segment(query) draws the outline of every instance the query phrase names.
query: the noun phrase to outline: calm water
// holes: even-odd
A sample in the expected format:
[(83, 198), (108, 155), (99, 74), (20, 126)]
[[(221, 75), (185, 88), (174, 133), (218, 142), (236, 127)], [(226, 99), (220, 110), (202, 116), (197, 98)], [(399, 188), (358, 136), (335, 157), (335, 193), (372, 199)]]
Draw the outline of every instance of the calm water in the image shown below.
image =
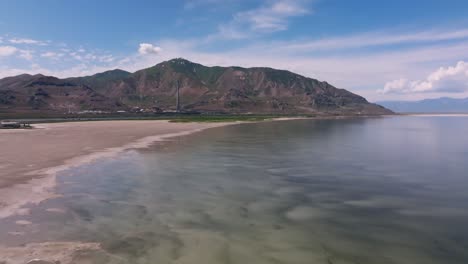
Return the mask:
[[(32, 208), (32, 214), (4, 220), (0, 232), (0, 240), (15, 245), (33, 241), (64, 240), (100, 242), (113, 257), (99, 252), (90, 252), (76, 257), (77, 263), (252, 263), (396, 264), (468, 263), (468, 117), (393, 117), (343, 120), (302, 120), (239, 125), (214, 129), (156, 145), (146, 150), (127, 152), (117, 158), (104, 160), (68, 171), (60, 176), (59, 192), (63, 197), (48, 201)], [(14, 228), (12, 223), (19, 218), (33, 221), (34, 225), (23, 227), (26, 236), (7, 236), (5, 231)], [(66, 213), (49, 212), (46, 208), (60, 208)]]

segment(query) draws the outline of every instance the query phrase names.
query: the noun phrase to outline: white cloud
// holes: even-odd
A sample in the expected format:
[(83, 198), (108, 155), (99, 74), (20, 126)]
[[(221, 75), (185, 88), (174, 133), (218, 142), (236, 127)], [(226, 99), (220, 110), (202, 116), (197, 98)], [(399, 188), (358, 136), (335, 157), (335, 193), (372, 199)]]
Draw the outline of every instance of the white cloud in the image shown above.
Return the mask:
[(234, 14), (233, 18), (228, 24), (221, 24), (218, 28), (218, 36), (222, 38), (231, 39), (239, 39), (248, 37), (255, 33), (269, 33), (286, 30), (288, 27), (290, 18), (304, 15), (311, 12), (304, 6), (305, 1), (297, 0), (277, 0), (258, 8), (241, 12)]
[(24, 38), (11, 38), (13, 39), (9, 39), (10, 44), (11, 43), (18, 44), (24, 44), (41, 45), (47, 45), (47, 43), (46, 42), (32, 39)]
[(249, 22), (251, 27), (254, 31), (269, 32), (279, 31), (287, 29), (288, 23), (287, 19), (291, 17), (302, 15), (308, 12), (299, 2), (295, 1), (288, 1), (283, 0), (274, 2), (270, 5), (253, 10), (239, 13), (235, 16), (235, 20), (240, 21), (245, 21)]
[(78, 61), (82, 61), (84, 60), (83, 56), (82, 56), (77, 52), (70, 52), (69, 55), (70, 56), (74, 59)]
[(42, 52), (41, 57), (51, 58), (56, 56), (58, 54), (54, 52), (49, 52), (51, 51), (43, 53)]
[(379, 90), (379, 92), (384, 93), (389, 93), (397, 91), (401, 91), (400, 92), (406, 89), (406, 87), (408, 87), (409, 82), (408, 80), (404, 78), (400, 78), (386, 83), (383, 90)]
[(219, 25), (218, 28), (218, 33), (214, 35), (210, 36), (208, 36), (207, 41), (210, 42), (210, 41), (219, 39), (219, 38), (231, 40), (242, 39), (244, 39), (250, 36), (250, 32), (248, 31), (239, 30), (237, 27), (232, 25), (233, 24), (230, 24), (226, 25)]
[[(344, 88), (365, 96), (370, 100), (417, 99), (434, 96), (460, 96), (468, 92), (454, 93), (461, 89), (459, 83), (464, 77), (459, 74), (453, 77), (442, 77), (437, 81), (427, 76), (441, 65), (451, 65), (460, 60), (468, 62), (468, 30), (458, 29), (440, 29), (431, 31), (397, 32), (389, 30), (385, 31), (361, 33), (340, 37), (331, 37), (317, 40), (278, 42), (247, 41), (240, 46), (209, 50), (209, 46), (215, 42), (207, 42), (206, 36), (198, 39), (179, 39), (159, 40), (160, 47), (147, 43), (141, 43), (137, 52), (123, 56), (118, 56), (88, 48), (85, 53), (80, 53), (78, 48), (67, 47), (63, 48), (57, 47), (56, 54), (66, 54), (59, 63), (52, 63), (39, 55), (48, 52), (41, 47), (33, 47), (37, 55), (34, 61), (43, 67), (26, 68), (22, 70), (15, 64), (0, 64), (0, 78), (22, 72), (41, 73), (59, 77), (82, 76), (117, 68), (129, 71), (136, 71), (176, 57), (181, 57), (210, 66), (216, 65), (225, 66), (237, 65), (247, 67), (265, 66), (289, 70), (313, 78), (328, 82), (337, 87)], [(358, 51), (352, 50), (360, 45), (366, 46), (387, 45), (383, 48)], [(388, 84), (386, 93), (375, 91), (379, 87), (384, 87), (387, 80), (397, 80)], [(247, 29), (240, 37), (244, 37), (254, 31)], [(327, 52), (309, 52), (315, 50), (326, 50)], [(426, 83), (428, 80), (432, 83), (429, 89)], [(158, 54), (158, 56), (142, 56), (140, 55)], [(223, 39), (217, 38), (210, 41), (219, 41)], [(21, 55), (19, 47), (15, 52)], [(265, 7), (272, 7), (275, 2)], [(237, 29), (235, 26), (227, 29)], [(398, 45), (407, 43), (412, 45)], [(399, 89), (403, 91), (394, 92)]]
[(388, 31), (386, 32), (371, 32), (339, 37), (332, 37), (314, 40), (295, 42), (289, 42), (283, 43), (282, 51), (289, 51), (300, 52), (320, 50), (337, 50), (368, 47), (401, 44), (422, 43), (443, 41), (468, 39), (468, 29), (462, 29), (450, 30), (444, 29), (442, 30), (422, 31), (401, 33)]
[(468, 62), (460, 61), (454, 66), (446, 67), (442, 67), (428, 75), (425, 80), (410, 81), (404, 78), (397, 79), (386, 83), (383, 89), (378, 91), (383, 94), (392, 93), (423, 93), (434, 92), (457, 93), (468, 92)]
[(156, 54), (160, 53), (161, 49), (160, 47), (152, 45), (153, 44), (145, 43), (141, 43), (139, 44), (139, 48), (138, 50), (139, 54), (143, 55), (152, 54)]
[[(121, 57), (109, 57), (107, 61), (103, 58), (92, 61), (86, 61), (83, 57), (78, 61), (69, 61), (63, 64), (50, 65), (46, 68), (20, 69), (12, 67), (0, 66), (0, 78), (26, 72), (31, 73), (41, 73), (60, 77), (83, 76), (117, 68), (129, 71), (134, 71), (152, 66), (159, 62), (177, 57), (181, 57), (210, 66), (216, 65), (225, 66), (237, 65), (244, 67), (266, 66), (276, 68), (289, 70), (306, 76), (328, 82), (337, 87), (344, 88), (365, 96), (370, 100), (399, 99), (419, 99), (431, 96), (431, 93), (377, 93), (375, 87), (383, 87), (387, 80), (395, 80), (403, 76), (411, 76), (415, 79), (424, 80), (431, 71), (443, 64), (448, 64), (461, 59), (468, 60), (468, 42), (453, 44), (445, 44), (415, 47), (403, 50), (381, 51), (364, 54), (353, 54), (330, 56), (316, 56), (308, 54), (297, 56), (282, 52), (277, 52), (280, 46), (271, 45), (271, 49), (265, 49), (263, 45), (252, 45), (229, 50), (215, 51), (202, 51), (198, 48), (200, 44), (195, 42), (178, 40), (161, 40), (160, 43), (164, 50), (155, 60), (154, 56), (142, 56), (138, 53)], [(436, 96), (446, 96), (451, 94), (440, 94)], [(78, 53), (72, 52), (76, 57)]]
[(110, 55), (102, 55), (104, 56), (100, 56), (97, 58), (100, 62), (105, 63), (110, 63), (114, 61), (115, 60), (114, 56)]
[(97, 58), (97, 56), (92, 53), (89, 53), (87, 54), (83, 57), (87, 60), (91, 60), (89, 61), (93, 60), (96, 60)]
[[(177, 57), (183, 57), (196, 62), (211, 66), (215, 65), (226, 66), (238, 65), (244, 67), (251, 67), (264, 66), (289, 70), (309, 77), (328, 82), (337, 87), (347, 89), (359, 94), (365, 95), (369, 100), (400, 99), (419, 99), (425, 96), (432, 96), (432, 94), (424, 93), (405, 94), (400, 97), (395, 94), (385, 94), (377, 93), (376, 87), (383, 87), (386, 81), (397, 79), (405, 75), (423, 79), (433, 70), (443, 64), (449, 65), (455, 61), (468, 59), (468, 41), (457, 43), (441, 43), (437, 45), (420, 45), (403, 49), (380, 50), (364, 53), (351, 53), (333, 55), (293, 54), (282, 52), (277, 52), (281, 46), (277, 43), (273, 43), (266, 49), (264, 44), (246, 46), (235, 49), (216, 51), (201, 51), (196, 41), (166, 40), (161, 40), (160, 43), (165, 52), (158, 57), (159, 60), (165, 60)], [(156, 63), (153, 59), (144, 60), (138, 59), (119, 67), (129, 71), (136, 70), (150, 66)], [(451, 94), (438, 94), (437, 96), (448, 96)]]
[(0, 57), (10, 56), (16, 53), (18, 49), (16, 47), (10, 46), (0, 46)]
[(54, 60), (58, 60), (62, 58), (65, 54), (64, 53), (60, 53), (51, 51), (49, 51), (42, 53), (40, 56), (43, 58), (51, 59)]
[(34, 51), (28, 50), (21, 50), (19, 51), (20, 53), (19, 57), (29, 61), (33, 59), (33, 55)]

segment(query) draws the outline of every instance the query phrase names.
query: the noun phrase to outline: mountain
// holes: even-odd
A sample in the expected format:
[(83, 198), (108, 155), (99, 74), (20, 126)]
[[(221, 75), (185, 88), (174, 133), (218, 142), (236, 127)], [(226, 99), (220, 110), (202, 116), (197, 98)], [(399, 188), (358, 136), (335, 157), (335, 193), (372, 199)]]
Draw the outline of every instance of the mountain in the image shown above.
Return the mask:
[(112, 111), (134, 109), (149, 111), (175, 111), (177, 87), (179, 85), (180, 103), (182, 111), (234, 113), (304, 114), (327, 114), (372, 115), (388, 114), (392, 112), (378, 105), (370, 103), (364, 98), (343, 89), (336, 88), (326, 82), (322, 82), (287, 71), (261, 67), (252, 68), (230, 67), (209, 67), (183, 59), (173, 59), (133, 73), (126, 72), (118, 69), (84, 77), (61, 79), (39, 75), (22, 75), (0, 79), (0, 111), (34, 110), (56, 112), (92, 110), (101, 110)]
[(111, 109), (124, 107), (121, 103), (113, 99), (98, 93), (88, 86), (70, 82), (53, 77), (40, 75), (30, 75), (24, 74), (18, 76), (5, 78), (0, 80), (0, 111), (29, 112), (29, 111), (52, 112), (76, 112), (85, 109)]
[(437, 113), (435, 112), (444, 113), (468, 113), (468, 98), (461, 99), (442, 97), (444, 98), (431, 99), (427, 99), (419, 101), (387, 101), (377, 102), (381, 105), (396, 112), (412, 112), (417, 113), (428, 112)]

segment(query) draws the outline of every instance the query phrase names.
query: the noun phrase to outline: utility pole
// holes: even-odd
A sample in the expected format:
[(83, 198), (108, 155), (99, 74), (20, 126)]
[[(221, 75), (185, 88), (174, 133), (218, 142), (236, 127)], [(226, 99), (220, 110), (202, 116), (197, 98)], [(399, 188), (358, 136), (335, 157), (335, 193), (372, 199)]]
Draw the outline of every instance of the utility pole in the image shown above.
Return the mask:
[(179, 99), (180, 95), (179, 92), (180, 86), (180, 82), (181, 81), (177, 80), (177, 85), (176, 89), (177, 87), (176, 96), (176, 112), (180, 112), (180, 97)]

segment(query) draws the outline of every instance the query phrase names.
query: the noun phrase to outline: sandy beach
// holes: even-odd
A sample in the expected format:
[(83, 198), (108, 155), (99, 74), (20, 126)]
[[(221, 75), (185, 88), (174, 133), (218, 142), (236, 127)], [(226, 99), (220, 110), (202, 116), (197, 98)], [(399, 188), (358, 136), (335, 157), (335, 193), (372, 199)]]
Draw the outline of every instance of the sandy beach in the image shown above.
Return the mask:
[(171, 137), (189, 134), (209, 128), (222, 126), (229, 123), (173, 123), (166, 121), (102, 121), (41, 124), (35, 125), (35, 129), (27, 130), (0, 130), (0, 218), (21, 213), (21, 207), (28, 203), (37, 203), (54, 196), (55, 176), (56, 172), (100, 158), (113, 155), (126, 149), (146, 147), (156, 141)]

